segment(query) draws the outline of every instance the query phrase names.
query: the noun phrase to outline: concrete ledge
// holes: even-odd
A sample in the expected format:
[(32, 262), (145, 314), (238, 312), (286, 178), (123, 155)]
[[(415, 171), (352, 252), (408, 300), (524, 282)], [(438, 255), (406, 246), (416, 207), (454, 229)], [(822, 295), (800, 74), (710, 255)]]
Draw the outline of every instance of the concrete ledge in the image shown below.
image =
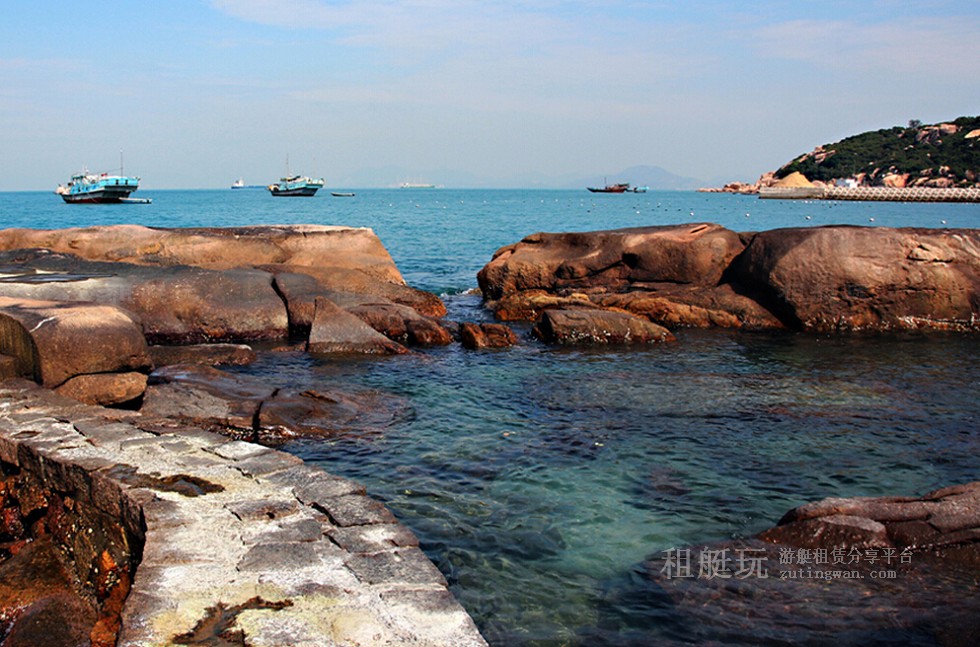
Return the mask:
[(469, 616), (451, 595), (441, 574), (419, 549), (416, 537), (356, 483), (330, 475), (282, 452), (196, 430), (157, 434), (138, 429), (136, 415), (80, 404), (23, 379), (0, 381), (0, 460), (42, 478), (46, 487), (58, 491), (116, 521), (136, 541), (142, 541), (142, 555), (123, 611), (118, 646), (209, 644), (208, 638), (224, 632), (251, 646), (408, 645), (486, 645)]

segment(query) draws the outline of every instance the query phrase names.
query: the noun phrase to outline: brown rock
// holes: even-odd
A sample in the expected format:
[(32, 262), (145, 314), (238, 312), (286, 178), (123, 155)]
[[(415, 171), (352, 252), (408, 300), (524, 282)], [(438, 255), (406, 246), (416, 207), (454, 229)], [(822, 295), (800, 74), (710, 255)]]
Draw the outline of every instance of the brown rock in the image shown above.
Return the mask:
[(78, 375), (149, 370), (150, 361), (146, 343), (139, 325), (131, 315), (114, 306), (85, 303), (64, 303), (4, 297), (0, 297), (0, 351), (16, 358), (16, 374), (30, 377), (47, 387), (55, 387)]
[(4, 647), (37, 647), (42, 644), (46, 647), (76, 647), (90, 644), (90, 635), (96, 620), (96, 613), (94, 607), (75, 594), (66, 592), (39, 599), (20, 612), (9, 631), (4, 642)]
[(206, 426), (217, 425), (223, 427), (250, 431), (254, 429), (259, 409), (263, 401), (271, 397), (276, 389), (253, 378), (235, 375), (209, 367), (183, 364), (159, 368), (151, 374), (140, 412), (146, 419), (171, 419), (187, 421)]
[(356, 269), (367, 272), (377, 280), (404, 283), (388, 252), (371, 229), (315, 225), (267, 225), (220, 228), (153, 228), (136, 225), (115, 225), (51, 230), (11, 229), (0, 231), (0, 250), (39, 248), (77, 255), (88, 260), (122, 262), (143, 265), (172, 266), (190, 266), (218, 270), (254, 267), (265, 264)]
[(518, 344), (517, 335), (508, 327), (502, 324), (494, 324), (490, 323), (480, 324), (465, 322), (460, 325), (460, 337), (462, 345), (466, 348), (471, 349), (496, 348), (505, 348)]
[(546, 310), (532, 332), (543, 341), (561, 344), (620, 344), (662, 342), (674, 339), (673, 335), (666, 329), (645, 319), (623, 312), (596, 310), (573, 310)]
[(497, 251), (492, 261), (477, 274), (485, 298), (494, 300), (515, 292), (537, 289), (551, 291), (601, 286), (614, 290), (624, 290), (633, 282), (665, 282), (695, 285), (716, 285), (729, 264), (744, 248), (738, 234), (717, 225), (707, 224), (693, 224), (581, 233), (552, 234), (538, 233)]
[(357, 317), (324, 297), (316, 297), (316, 307), (314, 319), (310, 334), (307, 350), (314, 353), (356, 353), (379, 354), (398, 354), (408, 352), (405, 348), (376, 331)]
[(707, 328), (711, 327), (752, 329), (757, 330), (783, 328), (782, 322), (756, 301), (735, 291), (730, 284), (722, 284), (718, 286), (690, 289), (684, 286), (661, 285), (653, 286), (648, 290), (640, 290), (619, 294), (600, 294), (591, 296), (592, 302), (604, 308), (621, 309), (646, 318), (653, 322), (669, 328), (684, 327)]
[(346, 309), (379, 332), (396, 342), (416, 346), (441, 346), (453, 343), (451, 334), (431, 318), (424, 317), (410, 307), (390, 302), (365, 302)]
[(149, 351), (155, 366), (160, 367), (178, 364), (197, 364), (210, 366), (223, 365), (245, 365), (253, 363), (256, 359), (256, 353), (250, 346), (242, 344), (194, 344), (177, 346), (150, 346)]
[(977, 317), (980, 306), (980, 230), (889, 229), (834, 226), (816, 228), (775, 230), (756, 234), (736, 265), (735, 278), (744, 286), (749, 286), (770, 309), (791, 326), (814, 331), (908, 329), (977, 329)]
[(503, 321), (536, 321), (542, 312), (548, 309), (583, 309), (599, 307), (586, 294), (576, 293), (565, 296), (557, 296), (543, 290), (527, 290), (505, 295), (497, 301), (488, 303), (497, 318)]
[(377, 391), (347, 392), (321, 389), (301, 392), (279, 392), (263, 403), (258, 417), (259, 441), (267, 444), (295, 437), (314, 437), (335, 436), (355, 429), (362, 434), (381, 432), (410, 412), (410, 406), (403, 400)]
[(80, 401), (87, 404), (106, 406), (129, 402), (144, 394), (147, 382), (146, 374), (134, 372), (109, 373), (90, 375), (82, 375), (71, 378), (54, 390), (60, 394)]
[(21, 268), (22, 276), (9, 276), (0, 287), (0, 294), (12, 297), (75, 302), (91, 302), (121, 307), (137, 315), (145, 336), (152, 343), (192, 343), (285, 338), (288, 332), (288, 319), (284, 304), (273, 288), (271, 274), (252, 269), (217, 271), (184, 266), (161, 268), (118, 262), (99, 262), (82, 260), (75, 256), (39, 250), (0, 253), (0, 261)]
[(777, 526), (760, 534), (759, 538), (768, 542), (800, 547), (815, 548), (854, 547), (863, 548), (886, 547), (893, 546), (888, 538), (887, 530), (884, 524), (862, 517), (843, 515), (829, 515), (823, 517), (793, 522)]
[(233, 436), (266, 444), (277, 444), (291, 438), (333, 436), (355, 428), (366, 433), (381, 431), (408, 414), (410, 407), (404, 400), (376, 391), (346, 392), (334, 389), (307, 390), (303, 392), (285, 391), (274, 388), (251, 376), (235, 375), (210, 367), (187, 365), (178, 365), (159, 369), (150, 375), (150, 383), (140, 412), (147, 425), (162, 420), (173, 420), (210, 429)]

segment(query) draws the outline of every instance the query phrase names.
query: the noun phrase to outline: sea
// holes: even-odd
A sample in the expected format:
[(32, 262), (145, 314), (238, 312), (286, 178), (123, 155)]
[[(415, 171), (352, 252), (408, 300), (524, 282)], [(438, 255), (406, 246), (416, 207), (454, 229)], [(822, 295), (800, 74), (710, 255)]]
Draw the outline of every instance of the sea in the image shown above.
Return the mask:
[[(828, 617), (847, 609), (857, 624), (851, 634), (830, 636), (820, 613), (771, 612), (766, 596), (743, 603), (746, 619), (736, 625), (710, 622), (712, 607), (739, 593), (722, 587), (706, 598), (682, 599), (657, 584), (650, 565), (670, 551), (748, 538), (776, 524), (788, 509), (824, 497), (915, 495), (980, 478), (980, 337), (952, 334), (826, 335), (676, 329), (676, 342), (638, 348), (556, 348), (536, 342), (525, 324), (516, 324), (521, 343), (510, 349), (474, 352), (455, 344), (396, 357), (352, 359), (260, 351), (257, 363), (237, 370), (288, 388), (337, 388), (383, 396), (390, 407), (328, 439), (293, 441), (282, 448), (335, 474), (359, 481), (412, 531), (492, 646), (542, 645), (949, 644), (929, 622), (910, 622), (909, 603), (868, 604), (856, 617), (851, 594), (836, 593), (834, 580), (821, 584), (820, 607)], [(890, 227), (979, 228), (980, 204), (760, 200), (754, 196), (666, 191), (609, 195), (577, 190), (465, 190), (439, 189), (350, 189), (352, 197), (332, 197), (328, 188), (312, 198), (273, 198), (264, 190), (139, 190), (151, 205), (67, 205), (50, 192), (0, 192), (2, 227), (52, 228), (127, 223), (172, 227), (305, 223), (370, 227), (376, 232), (410, 285), (440, 295), (454, 321), (492, 321), (476, 289), (476, 274), (499, 248), (533, 234), (712, 221), (737, 231), (842, 224)], [(976, 578), (947, 584), (946, 600), (976, 596)]]

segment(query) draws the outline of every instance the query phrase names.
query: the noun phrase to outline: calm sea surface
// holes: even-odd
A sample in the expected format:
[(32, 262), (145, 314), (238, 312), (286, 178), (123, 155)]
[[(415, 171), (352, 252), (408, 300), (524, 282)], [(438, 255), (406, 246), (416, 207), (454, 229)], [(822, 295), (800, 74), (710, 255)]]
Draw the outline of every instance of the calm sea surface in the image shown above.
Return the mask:
[[(262, 354), (256, 364), (241, 370), (288, 387), (338, 387), (387, 393), (394, 404), (390, 423), (371, 422), (330, 440), (296, 442), (284, 448), (335, 473), (360, 481), (417, 535), (492, 645), (607, 645), (676, 643), (779, 644), (784, 631), (817, 645), (824, 637), (820, 621), (779, 628), (762, 616), (740, 633), (708, 634), (664, 624), (675, 602), (650, 592), (641, 563), (669, 549), (749, 536), (771, 526), (792, 506), (828, 496), (915, 494), (980, 478), (980, 342), (976, 336), (922, 335), (861, 338), (680, 330), (675, 343), (639, 350), (552, 349), (526, 338), (519, 347), (499, 352), (467, 352), (457, 345), (391, 358), (340, 361), (289, 353)], [(980, 205), (762, 201), (751, 197), (684, 192), (596, 196), (580, 190), (358, 190), (355, 197), (273, 198), (264, 190), (140, 191), (151, 205), (65, 205), (52, 193), (0, 193), (1, 226), (45, 228), (122, 223), (175, 227), (297, 222), (373, 227), (412, 286), (441, 294), (455, 320), (487, 320), (477, 295), (475, 275), (498, 248), (537, 231), (576, 231), (705, 221), (743, 231), (840, 223), (897, 227), (980, 227)], [(875, 645), (873, 632), (853, 642)]]

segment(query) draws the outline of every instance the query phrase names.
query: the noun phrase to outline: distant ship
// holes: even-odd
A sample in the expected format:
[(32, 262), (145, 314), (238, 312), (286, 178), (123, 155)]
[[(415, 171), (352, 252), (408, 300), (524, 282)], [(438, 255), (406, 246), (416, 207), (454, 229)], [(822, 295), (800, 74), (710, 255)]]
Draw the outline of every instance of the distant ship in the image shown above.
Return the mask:
[(54, 192), (61, 196), (66, 203), (117, 203), (128, 202), (149, 203), (148, 199), (144, 200), (130, 199), (130, 194), (137, 190), (139, 186), (140, 178), (117, 175), (110, 175), (106, 173), (94, 174), (85, 170), (72, 176), (70, 181), (65, 185), (59, 185)]
[(241, 177), (231, 184), (231, 189), (254, 189), (265, 188), (260, 185), (246, 185)]
[(282, 177), (279, 182), (271, 184), (267, 187), (270, 192), (273, 196), (314, 196), (317, 191), (324, 186), (324, 179), (320, 178), (315, 179), (303, 176)]
[(603, 187), (587, 187), (588, 191), (595, 193), (624, 193), (632, 190), (629, 183), (616, 183), (614, 184), (607, 184)]
[(429, 189), (436, 188), (435, 184), (419, 183), (404, 182), (399, 185), (399, 188), (408, 189)]

